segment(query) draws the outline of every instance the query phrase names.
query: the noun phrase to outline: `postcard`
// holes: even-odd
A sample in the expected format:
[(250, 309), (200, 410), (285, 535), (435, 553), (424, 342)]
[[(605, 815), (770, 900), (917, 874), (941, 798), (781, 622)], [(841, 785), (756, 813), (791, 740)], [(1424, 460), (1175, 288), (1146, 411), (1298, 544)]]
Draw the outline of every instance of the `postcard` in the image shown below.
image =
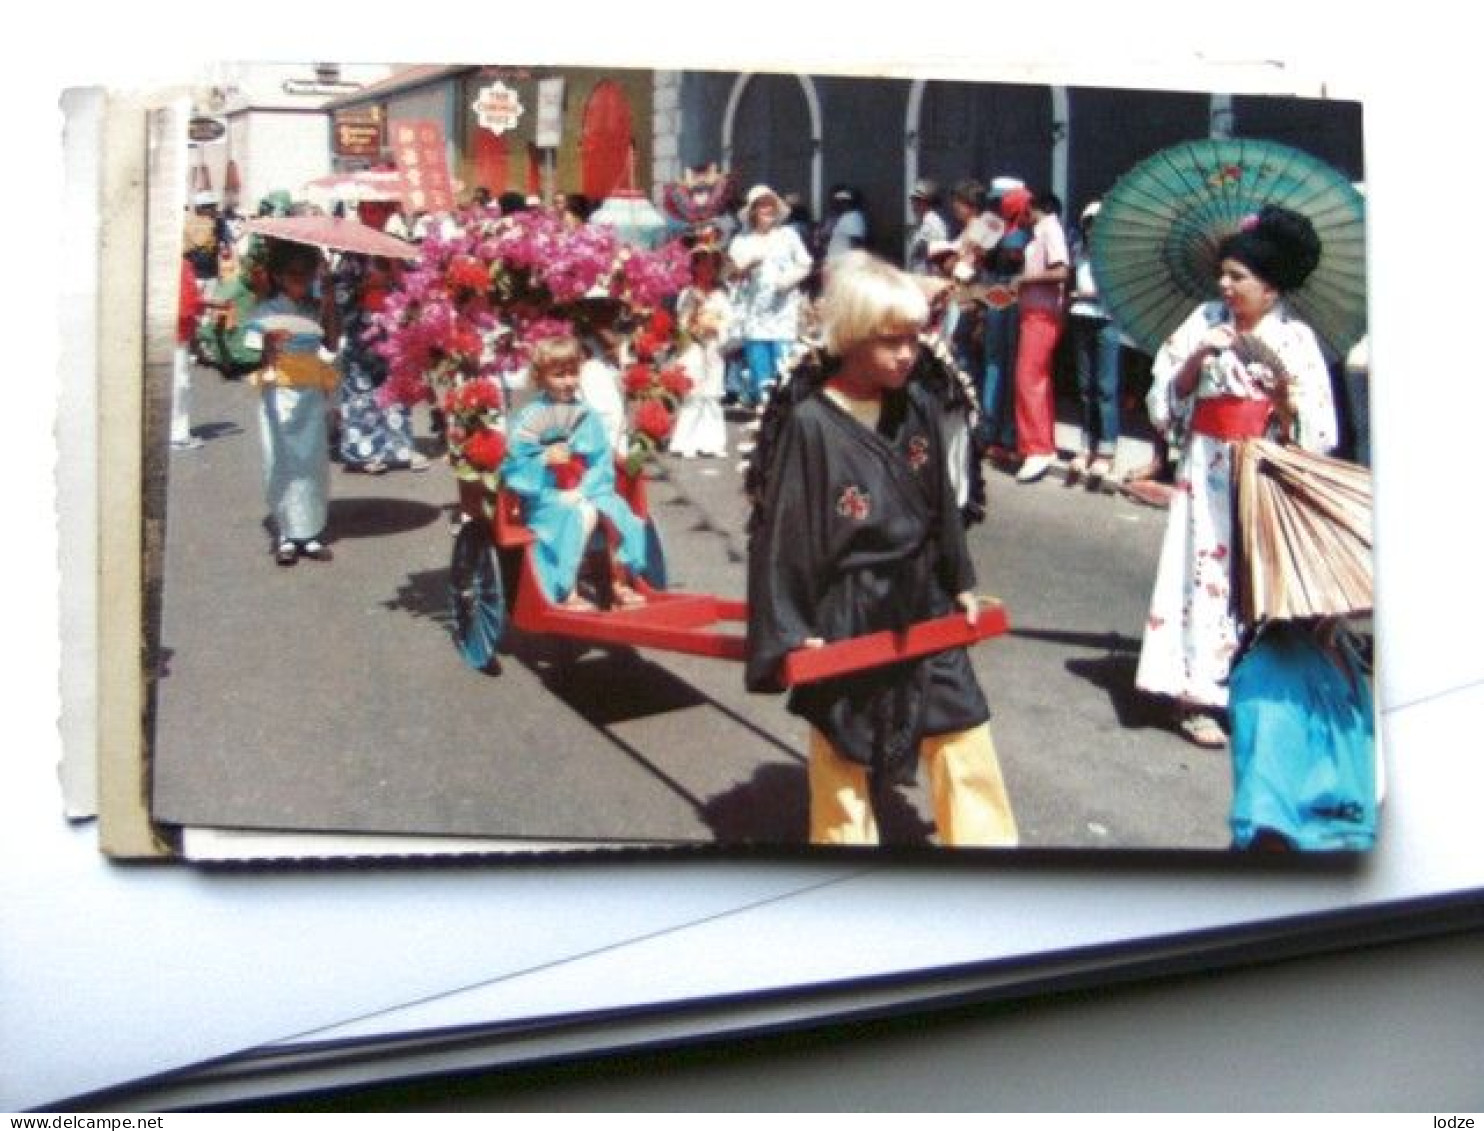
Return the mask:
[(135, 831), (112, 851), (275, 854), (261, 837), (325, 835), (491, 851), (647, 846), (720, 849), (1364, 850), (1373, 844), (1380, 787), (1372, 699), (1363, 106), (1310, 93), (1156, 90), (942, 77), (495, 64), (398, 67), (220, 64), (193, 96), (109, 102), (105, 121), (144, 140), (132, 265), (123, 234), (99, 254), (131, 275), (147, 338), (140, 448), (116, 453), (143, 468), (138, 541), (137, 605), (104, 598), (107, 615), (144, 623), (145, 678), (124, 706), (146, 716), (143, 761), (123, 750), (114, 775)]

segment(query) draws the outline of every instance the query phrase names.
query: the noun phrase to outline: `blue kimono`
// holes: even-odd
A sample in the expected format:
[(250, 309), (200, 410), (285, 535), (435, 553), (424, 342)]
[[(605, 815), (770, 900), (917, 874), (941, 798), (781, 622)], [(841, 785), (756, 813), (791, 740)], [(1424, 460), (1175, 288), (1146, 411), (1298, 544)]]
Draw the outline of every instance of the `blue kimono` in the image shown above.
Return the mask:
[(509, 452), (500, 472), (504, 486), (521, 497), (526, 523), (536, 536), (535, 563), (543, 590), (552, 601), (560, 603), (573, 593), (586, 544), (582, 509), (562, 499), (556, 471), (544, 462), (546, 450), (555, 443), (565, 442), (584, 467), (576, 489), (618, 536), (617, 558), (620, 564), (636, 575), (643, 571), (646, 560), (646, 531), (623, 498), (616, 493), (613, 454), (600, 415), (585, 406), (576, 422), (563, 429), (545, 429), (537, 435), (523, 438), (532, 420), (551, 410), (555, 403), (543, 393), (517, 413), (509, 427)]
[(1246, 848), (1264, 830), (1279, 834), (1295, 849), (1307, 851), (1350, 851), (1370, 849), (1374, 843), (1377, 807), (1372, 699), (1367, 676), (1347, 650), (1342, 667), (1324, 653), (1306, 627), (1275, 623), (1266, 628), (1233, 669), (1230, 679), (1231, 752), (1233, 760), (1234, 792), (1230, 818), (1235, 848)]

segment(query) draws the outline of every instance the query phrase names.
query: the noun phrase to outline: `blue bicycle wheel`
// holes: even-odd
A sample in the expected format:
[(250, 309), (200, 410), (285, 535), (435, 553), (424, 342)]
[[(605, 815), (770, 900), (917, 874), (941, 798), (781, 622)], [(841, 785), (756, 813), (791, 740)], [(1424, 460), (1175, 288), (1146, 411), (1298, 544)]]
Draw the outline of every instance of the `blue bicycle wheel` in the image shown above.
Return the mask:
[(455, 539), (450, 570), (450, 601), (455, 643), (466, 664), (478, 671), (493, 673), (498, 670), (497, 649), (507, 623), (507, 612), (501, 573), (488, 527), (484, 522), (472, 521), (463, 525)]
[(645, 564), (642, 573), (643, 579), (655, 589), (664, 590), (668, 583), (666, 556), (657, 525), (650, 517), (645, 520)]

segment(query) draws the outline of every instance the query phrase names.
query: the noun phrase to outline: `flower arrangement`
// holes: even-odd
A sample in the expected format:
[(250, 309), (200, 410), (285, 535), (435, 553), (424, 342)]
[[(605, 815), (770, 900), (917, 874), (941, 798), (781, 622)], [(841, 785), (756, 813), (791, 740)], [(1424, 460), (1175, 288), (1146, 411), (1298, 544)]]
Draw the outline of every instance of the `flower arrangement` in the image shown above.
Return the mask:
[(691, 379), (679, 365), (666, 364), (666, 358), (673, 352), (676, 342), (674, 321), (667, 312), (660, 310), (654, 312), (635, 334), (633, 345), (636, 360), (622, 375), (623, 391), (629, 407), (630, 423), (629, 449), (625, 458), (625, 467), (630, 475), (636, 475), (668, 439), (673, 429), (676, 409), (694, 385)]
[[(535, 209), (503, 216), (485, 208), (460, 213), (453, 234), (440, 230), (423, 241), (420, 254), (374, 318), (366, 340), (388, 363), (389, 377), (380, 394), (385, 403), (432, 402), (447, 414), (450, 457), (460, 478), (481, 480), (493, 489), (505, 441), (486, 436), (501, 431), (504, 406), (498, 378), (526, 366), (532, 346), (544, 338), (573, 333), (575, 306), (596, 291), (607, 294), (635, 310), (656, 310), (688, 282), (688, 254), (678, 242), (650, 251), (625, 245), (610, 228), (592, 224), (571, 228), (554, 212)], [(644, 347), (651, 361), (672, 346), (673, 327), (651, 318)], [(651, 436), (645, 455), (655, 450), (664, 437)], [(656, 426), (659, 419), (651, 411), (645, 424)]]
[(439, 404), (444, 413), (449, 455), (457, 477), (463, 480), (479, 481), (492, 491), (497, 484), (498, 472), (507, 452), (507, 440), (501, 429), (505, 398), (499, 384), (494, 378), (480, 377), (458, 383), (444, 393)]

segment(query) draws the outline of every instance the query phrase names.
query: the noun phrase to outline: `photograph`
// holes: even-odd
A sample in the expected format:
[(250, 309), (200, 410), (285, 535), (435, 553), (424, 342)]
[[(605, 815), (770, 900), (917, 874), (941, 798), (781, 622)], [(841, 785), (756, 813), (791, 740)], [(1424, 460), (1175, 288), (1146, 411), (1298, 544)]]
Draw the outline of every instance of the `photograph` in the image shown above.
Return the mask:
[(1364, 106), (1349, 99), (898, 76), (567, 65), (218, 62), (151, 113), (145, 288), (157, 318), (144, 383), (144, 751), (149, 822), (182, 855), (198, 834), (414, 838), (537, 850), (648, 848), (1359, 854), (1376, 846), (1384, 782), (1375, 734)]

